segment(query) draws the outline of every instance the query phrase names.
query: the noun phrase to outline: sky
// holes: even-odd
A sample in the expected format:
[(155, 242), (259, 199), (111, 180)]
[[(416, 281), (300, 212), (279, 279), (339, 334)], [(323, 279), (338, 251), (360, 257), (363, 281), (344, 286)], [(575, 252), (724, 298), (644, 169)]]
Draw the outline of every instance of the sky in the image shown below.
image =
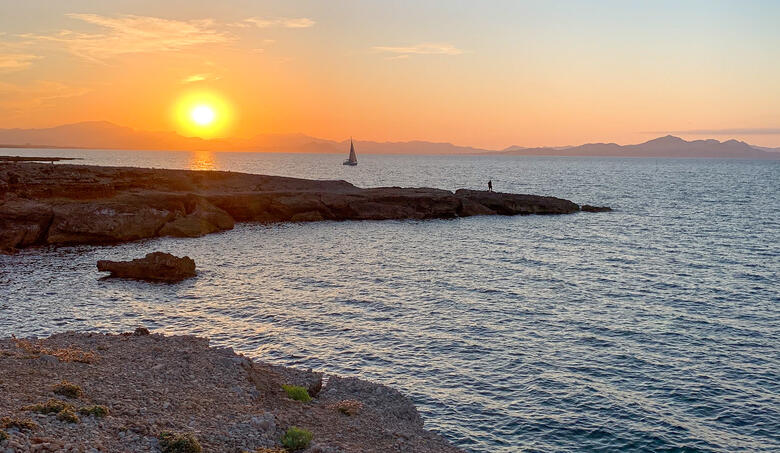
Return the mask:
[[(354, 138), (381, 141), (429, 140), (496, 149), (511, 146), (557, 146), (596, 142), (638, 143), (668, 133), (687, 138), (741, 139), (761, 146), (780, 146), (780, 1), (420, 1), (337, 1), (196, 1), (0, 0), (0, 127), (46, 127), (81, 121), (103, 120), (142, 130), (174, 130), (183, 134), (210, 137), (249, 137), (262, 133), (301, 133), (328, 139)], [(197, 130), (183, 118), (182, 109), (205, 96), (214, 107), (218, 121), (208, 130)]]

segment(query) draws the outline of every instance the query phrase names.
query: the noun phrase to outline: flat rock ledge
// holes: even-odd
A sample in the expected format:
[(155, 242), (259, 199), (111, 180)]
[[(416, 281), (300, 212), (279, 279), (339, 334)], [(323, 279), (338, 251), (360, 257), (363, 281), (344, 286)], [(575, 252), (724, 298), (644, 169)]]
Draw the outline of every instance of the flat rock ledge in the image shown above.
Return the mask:
[(430, 188), (408, 188), (390, 187), (363, 189), (343, 181), (322, 181), (229, 172), (152, 169), (20, 162), (0, 164), (0, 252), (38, 245), (116, 243), (163, 236), (196, 237), (233, 228), (236, 222), (298, 222), (336, 220), (441, 219), (483, 215), (567, 214), (581, 211), (580, 205), (558, 198), (460, 189), (454, 192)]
[(193, 259), (186, 257), (177, 257), (168, 253), (154, 252), (147, 254), (144, 258), (127, 261), (119, 261), (101, 260), (97, 262), (97, 269), (102, 272), (110, 272), (109, 277), (124, 278), (151, 281), (176, 282), (196, 276), (196, 265)]
[[(191, 336), (163, 336), (139, 327), (136, 332), (117, 335), (68, 332), (39, 340), (10, 338), (0, 340), (0, 451), (77, 452), (159, 452), (164, 450), (160, 435), (165, 432), (192, 436), (206, 452), (283, 452), (281, 438), (292, 425), (310, 431), (313, 437), (305, 452), (314, 453), (358, 452), (460, 452), (439, 435), (426, 431), (415, 407), (408, 399), (392, 388), (353, 378), (330, 377), (323, 387), (321, 375), (307, 371), (268, 365), (234, 353), (231, 348), (209, 347), (208, 339)], [(281, 385), (307, 383), (320, 386), (310, 403), (293, 400)]]

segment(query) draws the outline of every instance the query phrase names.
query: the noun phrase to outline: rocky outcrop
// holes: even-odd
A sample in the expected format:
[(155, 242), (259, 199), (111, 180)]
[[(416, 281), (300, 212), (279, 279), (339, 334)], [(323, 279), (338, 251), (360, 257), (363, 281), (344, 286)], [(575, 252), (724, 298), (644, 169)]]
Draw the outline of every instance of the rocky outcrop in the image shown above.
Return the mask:
[(161, 236), (195, 237), (232, 228), (235, 222), (304, 222), (326, 220), (373, 220), (450, 218), (484, 215), (565, 214), (580, 211), (578, 204), (558, 198), (460, 189), (455, 192), (430, 188), (407, 188), (391, 187), (362, 189), (343, 181), (320, 181), (238, 173), (30, 163), (0, 163), (0, 250), (47, 244), (115, 243)]
[[(0, 439), (0, 451), (88, 451), (92, 449), (108, 452), (160, 451), (159, 438), (163, 432), (191, 433), (206, 452), (282, 451), (282, 437), (292, 425), (312, 432), (311, 446), (304, 452), (398, 452), (457, 453), (462, 451), (437, 434), (425, 430), (422, 419), (411, 400), (393, 388), (359, 379), (331, 376), (319, 391), (313, 391), (322, 375), (269, 364), (238, 355), (230, 347), (209, 347), (208, 339), (191, 336), (167, 336), (137, 328), (135, 333), (108, 335), (93, 333), (64, 333), (41, 339), (0, 338), (0, 381), (2, 385), (0, 413), (10, 426), (14, 420), (32, 420), (19, 429), (0, 430), (8, 433), (8, 440)], [(52, 400), (53, 396), (79, 410), (79, 421), (66, 424), (53, 413), (48, 416), (35, 412), (35, 407)], [(306, 403), (291, 399), (281, 386), (291, 384), (308, 386), (312, 400)], [(66, 378), (71, 385), (78, 385), (82, 394), (78, 399), (52, 394), (52, 390)], [(104, 407), (106, 416), (80, 410), (86, 407)], [(341, 409), (346, 403), (361, 410), (346, 412)]]
[(144, 258), (127, 261), (119, 261), (101, 260), (97, 262), (98, 271), (110, 272), (110, 277), (125, 278), (152, 281), (177, 282), (192, 277), (196, 275), (196, 266), (194, 260), (186, 256), (182, 258), (177, 257), (171, 254), (160, 252), (148, 253)]

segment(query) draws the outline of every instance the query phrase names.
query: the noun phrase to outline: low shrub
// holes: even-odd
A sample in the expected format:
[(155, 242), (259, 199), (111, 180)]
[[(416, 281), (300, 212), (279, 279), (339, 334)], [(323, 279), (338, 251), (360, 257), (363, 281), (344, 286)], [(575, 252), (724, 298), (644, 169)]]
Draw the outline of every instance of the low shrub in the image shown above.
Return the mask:
[(166, 431), (161, 433), (158, 438), (163, 453), (201, 453), (203, 450), (198, 440), (190, 433), (175, 433)]
[(56, 415), (58, 420), (70, 423), (79, 423), (80, 419), (72, 409), (64, 409)]
[(38, 428), (38, 424), (28, 418), (4, 417), (0, 419), (0, 427), (5, 429), (10, 428), (16, 428), (20, 430), (32, 431)]
[(8, 439), (9, 436), (8, 435), (5, 431), (1, 430), (0, 431), (0, 442), (1, 442)]
[(50, 399), (44, 403), (39, 403), (28, 406), (23, 407), (22, 409), (39, 413), (44, 414), (58, 413), (62, 411), (67, 410), (74, 411), (74, 406), (64, 401), (56, 399)]
[(63, 380), (61, 383), (56, 385), (53, 389), (54, 393), (70, 398), (79, 398), (83, 393), (81, 387), (77, 385)]
[(313, 437), (313, 434), (308, 430), (292, 426), (286, 431), (281, 440), (282, 445), (287, 449), (291, 451), (303, 450), (303, 449), (307, 448)]
[(89, 415), (93, 416), (97, 418), (101, 418), (106, 416), (109, 414), (109, 410), (106, 406), (100, 405), (92, 405), (88, 406), (84, 406), (80, 408), (78, 412), (83, 415)]
[(310, 402), (312, 399), (309, 394), (307, 389), (301, 386), (289, 385), (282, 385), (282, 387), (290, 398), (297, 401), (306, 402)]

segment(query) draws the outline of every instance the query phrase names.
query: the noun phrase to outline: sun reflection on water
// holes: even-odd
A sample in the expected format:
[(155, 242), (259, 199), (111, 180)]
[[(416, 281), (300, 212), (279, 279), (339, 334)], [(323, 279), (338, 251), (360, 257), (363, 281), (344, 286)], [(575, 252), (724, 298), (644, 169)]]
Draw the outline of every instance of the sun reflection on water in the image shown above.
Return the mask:
[(215, 152), (209, 151), (195, 151), (191, 153), (189, 161), (189, 169), (194, 170), (216, 170), (216, 159)]

